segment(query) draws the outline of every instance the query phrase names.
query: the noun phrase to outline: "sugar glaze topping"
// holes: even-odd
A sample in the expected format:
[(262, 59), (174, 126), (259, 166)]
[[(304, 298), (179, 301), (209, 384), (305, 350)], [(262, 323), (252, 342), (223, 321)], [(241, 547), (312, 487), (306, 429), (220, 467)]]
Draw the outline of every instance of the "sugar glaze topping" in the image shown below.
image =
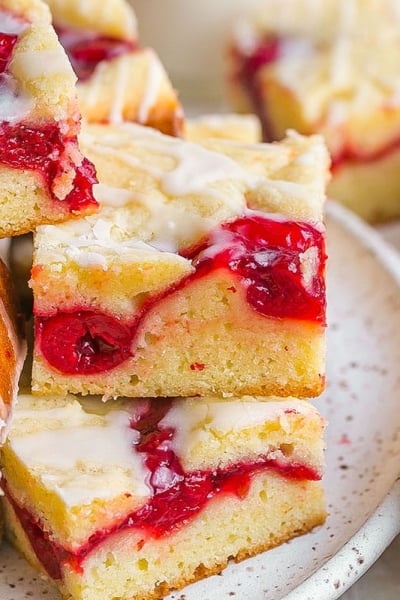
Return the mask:
[[(82, 148), (98, 165), (99, 179), (104, 182), (94, 189), (101, 206), (100, 219), (114, 221), (108, 229), (112, 236), (118, 229), (126, 232), (118, 240), (124, 245), (128, 236), (136, 237), (157, 249), (168, 252), (177, 252), (183, 247), (193, 244), (221, 222), (233, 219), (245, 211), (247, 194), (267, 194), (271, 196), (293, 198), (318, 213), (321, 196), (308, 182), (285, 181), (262, 175), (256, 164), (254, 168), (240, 163), (229, 156), (198, 145), (166, 136), (135, 124), (125, 124), (112, 130), (87, 127), (81, 135)], [(131, 189), (123, 189), (107, 184), (107, 172), (100, 164), (110, 156), (138, 173), (138, 177), (131, 177)], [(323, 162), (322, 149), (318, 143), (301, 152), (293, 164), (300, 170), (311, 170)], [(126, 216), (130, 211), (130, 204), (136, 210), (142, 208), (146, 216), (140, 220), (135, 231), (128, 232), (126, 225)], [(273, 158), (273, 149), (262, 146), (258, 164)], [(153, 180), (151, 186), (134, 184), (137, 178), (146, 176)], [(98, 246), (110, 247), (110, 235), (102, 239), (96, 235)], [(74, 227), (70, 227), (71, 245), (76, 245), (73, 232)], [(85, 222), (91, 226), (97, 221), (95, 217)], [(293, 132), (292, 140), (298, 142)]]
[[(10, 437), (9, 444), (18, 457), (27, 467), (39, 473), (42, 484), (55, 493), (70, 507), (92, 502), (97, 498), (104, 499), (115, 497), (119, 494), (128, 493), (143, 497), (144, 503), (152, 492), (147, 484), (148, 474), (142, 453), (134, 451), (139, 439), (139, 431), (135, 430), (134, 422), (148, 410), (148, 401), (124, 400), (111, 407), (95, 399), (85, 400), (81, 403), (71, 397), (42, 400), (22, 395), (15, 416), (15, 424)], [(292, 399), (273, 402), (262, 402), (255, 400), (217, 402), (211, 399), (187, 399), (174, 401), (160, 424), (161, 430), (175, 430), (173, 446), (178, 456), (183, 458), (195, 442), (197, 436), (211, 435), (213, 430), (226, 435), (233, 431), (238, 431), (270, 421), (279, 421), (284, 430), (292, 412), (306, 416), (317, 415), (316, 409), (305, 402)]]
[(29, 23), (5, 10), (0, 9), (0, 32), (11, 35), (16, 35), (18, 36), (22, 33), (29, 27)]
[(156, 104), (162, 82), (165, 77), (164, 71), (159, 59), (154, 52), (149, 53), (148, 70), (147, 81), (144, 93), (141, 100), (138, 110), (138, 121), (141, 123), (146, 123), (151, 109)]
[[(10, 443), (13, 450), (23, 463), (41, 473), (40, 477), (43, 484), (60, 496), (69, 507), (89, 503), (96, 498), (110, 498), (122, 493), (131, 493), (146, 498), (149, 494), (149, 489), (146, 484), (146, 469), (139, 454), (131, 450), (138, 437), (138, 433), (130, 427), (130, 413), (121, 406), (115, 410), (108, 410), (102, 415), (86, 412), (78, 401), (72, 399), (60, 406), (46, 408), (46, 402), (42, 403), (40, 407), (32, 406), (30, 396), (21, 396), (16, 416), (17, 428), (11, 436)], [(49, 452), (49, 448), (53, 448), (55, 452)]]

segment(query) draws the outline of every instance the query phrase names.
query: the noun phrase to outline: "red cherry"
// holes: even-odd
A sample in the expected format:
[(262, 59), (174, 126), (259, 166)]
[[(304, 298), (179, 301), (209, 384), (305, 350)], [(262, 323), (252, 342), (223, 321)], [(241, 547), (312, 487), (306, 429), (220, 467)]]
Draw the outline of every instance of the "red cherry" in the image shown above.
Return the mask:
[(136, 42), (132, 40), (125, 40), (103, 36), (94, 36), (79, 32), (63, 28), (57, 28), (57, 32), (61, 43), (66, 51), (74, 69), (79, 79), (84, 80), (91, 76), (98, 63), (105, 60), (110, 60), (135, 49), (137, 46)]
[(61, 202), (65, 203), (71, 212), (93, 205), (98, 206), (92, 191), (93, 184), (97, 182), (93, 165), (85, 158), (79, 166), (74, 165), (69, 158), (65, 157), (67, 143), (75, 143), (76, 139), (63, 136), (58, 125), (47, 125), (39, 129), (20, 123), (14, 125), (4, 122), (0, 124), (0, 163), (13, 168), (32, 170), (40, 172), (44, 179), (51, 194), (54, 180), (62, 174), (66, 160), (68, 160), (67, 166), (75, 171), (75, 176), (71, 192)]
[(7, 68), (12, 56), (13, 49), (18, 37), (17, 35), (13, 34), (0, 33), (0, 73), (3, 73)]
[(248, 78), (254, 77), (255, 73), (264, 66), (274, 62), (278, 59), (282, 42), (277, 38), (269, 38), (262, 41), (255, 49), (252, 53), (243, 57), (244, 62), (243, 63), (242, 70), (243, 77)]
[(41, 351), (48, 362), (56, 369), (65, 374), (74, 374), (78, 373), (84, 375), (107, 371), (122, 363), (130, 356), (131, 332), (129, 328), (108, 315), (86, 311), (82, 311), (74, 313), (60, 313), (52, 317), (38, 319), (38, 328), (41, 342)]
[(93, 185), (98, 182), (94, 165), (86, 158), (84, 158), (81, 165), (76, 168), (76, 172), (73, 184), (73, 188), (64, 201), (67, 202), (71, 212), (79, 212), (85, 207), (92, 205), (97, 204), (93, 196)]
[[(197, 273), (206, 274), (216, 268), (226, 268), (240, 276), (247, 290), (247, 300), (256, 311), (266, 316), (325, 322), (325, 289), (324, 276), (325, 250), (323, 234), (309, 224), (271, 219), (259, 213), (255, 213), (222, 226), (220, 232), (229, 232), (231, 236), (228, 244), (212, 257), (212, 245), (220, 246), (220, 236), (216, 233), (208, 244), (206, 258), (202, 259), (200, 253)], [(315, 270), (309, 282), (304, 280), (301, 257), (308, 249), (314, 249), (316, 255)]]

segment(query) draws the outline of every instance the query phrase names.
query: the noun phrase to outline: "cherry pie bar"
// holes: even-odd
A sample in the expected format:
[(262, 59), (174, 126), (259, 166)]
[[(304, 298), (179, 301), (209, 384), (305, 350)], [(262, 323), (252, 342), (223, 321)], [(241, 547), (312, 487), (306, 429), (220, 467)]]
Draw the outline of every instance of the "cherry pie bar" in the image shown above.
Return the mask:
[(400, 181), (398, 174), (400, 167), (400, 12), (397, 4), (389, 1), (363, 0), (330, 1), (318, 3), (302, 0), (289, 0), (283, 4), (274, 0), (265, 0), (261, 13), (253, 20), (239, 24), (235, 33), (230, 62), (230, 81), (233, 101), (238, 109), (256, 111), (262, 120), (265, 140), (274, 140), (283, 137), (287, 128), (293, 128), (305, 134), (320, 132), (324, 136), (332, 157), (332, 179), (328, 188), (328, 195), (341, 202), (371, 222), (381, 221), (400, 216)]
[(30, 562), (57, 584), (64, 598), (76, 600), (137, 600), (159, 598), (169, 591), (222, 570), (230, 558), (239, 561), (309, 531), (325, 521), (325, 506), (322, 486), (324, 421), (310, 403), (296, 399), (234, 398), (225, 401), (211, 398), (148, 400), (125, 399), (104, 405), (100, 399), (42, 398), (21, 395), (13, 426), (3, 453), (3, 486), (6, 524), (9, 537)]
[(0, 237), (17, 235), (32, 230), (37, 224), (61, 221), (74, 216), (92, 212), (98, 208), (92, 192), (93, 184), (96, 180), (93, 166), (80, 152), (77, 139), (80, 126), (80, 117), (77, 106), (74, 73), (51, 25), (50, 15), (47, 6), (39, 0), (0, 0), (0, 231)]
[(133, 9), (126, 0), (112, 0), (105, 2), (98, 0), (47, 0), (59, 38), (67, 53), (79, 80), (77, 87), (80, 109), (84, 118), (90, 122), (110, 122), (135, 121), (145, 125), (154, 127), (168, 134), (181, 135), (183, 126), (183, 111), (163, 65), (154, 51), (150, 48), (141, 48), (138, 42), (136, 20)]
[(85, 125), (80, 141), (86, 154), (95, 162), (100, 182), (95, 192), (101, 207), (99, 214), (58, 226), (43, 226), (37, 229), (31, 281), (36, 322), (33, 393), (75, 393), (138, 397), (237, 394), (316, 396), (323, 390), (325, 354), (325, 238), (322, 216), (329, 159), (321, 137), (306, 138), (293, 133), (282, 143), (249, 145), (214, 139), (198, 145), (131, 123), (116, 125)]

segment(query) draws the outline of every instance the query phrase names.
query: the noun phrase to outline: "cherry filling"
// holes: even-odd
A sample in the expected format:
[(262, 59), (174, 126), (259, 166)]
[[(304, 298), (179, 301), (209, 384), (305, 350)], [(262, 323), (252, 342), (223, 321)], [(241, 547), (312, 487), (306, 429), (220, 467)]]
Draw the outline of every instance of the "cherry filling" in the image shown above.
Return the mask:
[(306, 465), (277, 459), (264, 456), (253, 462), (242, 462), (223, 468), (217, 468), (211, 471), (202, 470), (186, 472), (173, 448), (175, 429), (162, 427), (161, 421), (171, 406), (171, 400), (149, 402), (147, 412), (131, 421), (131, 427), (140, 433), (139, 440), (132, 450), (143, 454), (145, 464), (150, 473), (148, 481), (152, 494), (151, 498), (143, 507), (127, 516), (113, 527), (95, 532), (82, 547), (73, 552), (53, 542), (37, 520), (25, 509), (17, 505), (12, 498), (4, 482), (3, 487), (8, 497), (37, 557), (52, 579), (62, 579), (61, 562), (67, 562), (78, 572), (82, 572), (82, 563), (91, 552), (113, 534), (125, 530), (134, 529), (143, 535), (140, 545), (142, 548), (148, 538), (158, 538), (169, 535), (178, 528), (183, 526), (204, 508), (212, 498), (220, 494), (234, 495), (241, 499), (245, 498), (250, 488), (252, 476), (259, 472), (271, 470), (288, 479), (304, 481), (315, 481), (321, 478), (320, 472)]
[(253, 213), (221, 226), (222, 230), (228, 234), (230, 239), (225, 249), (214, 254), (212, 250), (213, 244), (218, 248), (219, 244), (219, 236), (214, 234), (208, 242), (204, 252), (200, 252), (196, 260), (196, 277), (207, 274), (217, 268), (227, 268), (233, 273), (239, 275), (247, 290), (247, 301), (255, 311), (265, 316), (313, 321), (325, 323), (325, 253), (324, 234), (308, 224), (270, 219), (258, 213)]
[(64, 172), (73, 169), (75, 174), (71, 190), (61, 202), (66, 203), (71, 212), (79, 211), (90, 206), (97, 206), (97, 202), (94, 198), (92, 190), (93, 184), (97, 182), (94, 166), (87, 159), (83, 159), (80, 165), (76, 166), (68, 155), (67, 150), (68, 145), (77, 146), (77, 136), (68, 137), (64, 135), (57, 124), (45, 125), (39, 129), (23, 123), (11, 124), (3, 121), (0, 125), (0, 162), (8, 167), (37, 171), (41, 173), (53, 198), (58, 199), (53, 188)]
[(17, 35), (13, 34), (0, 33), (0, 74), (3, 73), (7, 69), (12, 56), (13, 49), (18, 37)]
[[(199, 247), (184, 254), (187, 258), (192, 259), (196, 272), (156, 298), (152, 298), (143, 306), (133, 325), (125, 324), (108, 315), (85, 310), (68, 313), (59, 313), (54, 316), (36, 316), (37, 338), (42, 354), (51, 366), (65, 374), (89, 374), (103, 372), (113, 368), (131, 356), (131, 349), (135, 335), (149, 310), (159, 302), (200, 278), (220, 269), (230, 271), (246, 289), (247, 302), (258, 313), (267, 317), (303, 320), (325, 324), (325, 292), (324, 273), (325, 257), (324, 234), (308, 224), (270, 219), (260, 213), (251, 213), (232, 222), (223, 225)], [(195, 363), (192, 370), (202, 370)]]
[(128, 327), (109, 316), (88, 311), (80, 311), (72, 314), (59, 314), (41, 322), (41, 331), (42, 347), (46, 357), (54, 367), (65, 373), (81, 373), (90, 374), (109, 370), (121, 363), (130, 356), (131, 332)]
[(91, 76), (99, 62), (112, 59), (136, 49), (138, 44), (133, 40), (125, 40), (85, 33), (74, 30), (63, 28), (57, 28), (57, 33), (59, 37), (60, 41), (67, 53), (76, 74), (80, 80), (85, 80)]
[(374, 161), (378, 161), (390, 156), (391, 154), (400, 150), (400, 138), (396, 138), (385, 145), (367, 153), (364, 153), (357, 148), (352, 147), (348, 144), (346, 144), (341, 148), (339, 152), (331, 156), (331, 169), (332, 173), (336, 173), (342, 166), (350, 164), (360, 164), (373, 163)]
[(269, 120), (263, 96), (258, 79), (259, 71), (265, 66), (273, 63), (278, 60), (281, 52), (281, 40), (276, 37), (269, 37), (259, 42), (250, 52), (245, 52), (238, 47), (232, 48), (232, 53), (235, 66), (235, 71), (234, 78), (238, 80), (247, 93), (256, 113), (259, 115), (263, 130), (264, 139), (272, 141), (274, 138), (272, 126)]

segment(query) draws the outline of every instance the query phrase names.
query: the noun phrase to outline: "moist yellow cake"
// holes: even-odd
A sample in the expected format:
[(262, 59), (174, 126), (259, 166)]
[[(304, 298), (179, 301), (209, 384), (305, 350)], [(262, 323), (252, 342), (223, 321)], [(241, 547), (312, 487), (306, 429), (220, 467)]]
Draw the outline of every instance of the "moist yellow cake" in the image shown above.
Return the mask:
[(38, 224), (60, 221), (81, 214), (92, 212), (98, 207), (91, 192), (95, 177), (93, 166), (81, 154), (77, 141), (80, 125), (75, 86), (75, 75), (51, 25), (50, 13), (47, 6), (39, 0), (0, 0), (0, 37), (1, 41), (0, 68), (1, 101), (0, 116), (0, 237), (17, 235), (31, 230)]
[(225, 401), (212, 398), (145, 400), (126, 399), (104, 405), (100, 399), (38, 398), (26, 395), (20, 398), (11, 432), (2, 453), (4, 502), (7, 534), (30, 562), (57, 584), (63, 598), (75, 600), (133, 600), (159, 598), (169, 591), (222, 570), (230, 558), (238, 561), (282, 543), (323, 523), (325, 518), (324, 494), (320, 480), (323, 470), (323, 443), (324, 421), (309, 402), (294, 399), (234, 398)]
[(43, 226), (36, 231), (31, 286), (34, 294), (35, 342), (33, 393), (62, 393), (102, 394), (106, 398), (118, 396), (166, 396), (250, 394), (308, 397), (318, 395), (324, 387), (325, 343), (324, 229), (322, 216), (329, 159), (321, 137), (306, 138), (293, 133), (281, 144), (243, 144), (213, 139), (198, 145), (133, 124), (85, 126), (81, 139), (83, 149), (94, 162), (101, 182), (94, 191), (102, 207), (98, 215), (60, 226)]
[(79, 79), (77, 87), (80, 109), (84, 118), (90, 122), (109, 122), (134, 121), (160, 130), (167, 134), (178, 135), (182, 134), (183, 118), (183, 111), (163, 65), (153, 49), (140, 47), (138, 40), (135, 13), (127, 0), (114, 0), (106, 2), (99, 0), (46, 0), (50, 7), (54, 23), (61, 42), (65, 48)]
[(241, 114), (209, 114), (196, 117), (186, 118), (184, 126), (184, 137), (189, 140), (195, 142), (201, 142), (209, 138), (218, 138), (245, 143), (256, 143), (262, 140), (261, 124), (259, 120), (255, 115), (249, 114), (245, 115)]
[(234, 105), (245, 110), (256, 111), (263, 122), (265, 140), (279, 139), (284, 136), (287, 128), (293, 128), (305, 134), (320, 132), (324, 136), (332, 157), (332, 179), (328, 188), (328, 195), (344, 204), (372, 223), (400, 216), (400, 182), (398, 175), (400, 164), (400, 11), (397, 3), (373, 0), (350, 0), (315, 3), (308, 0), (288, 0), (283, 8), (277, 0), (265, 0), (260, 14), (237, 27), (232, 49), (230, 81)]

